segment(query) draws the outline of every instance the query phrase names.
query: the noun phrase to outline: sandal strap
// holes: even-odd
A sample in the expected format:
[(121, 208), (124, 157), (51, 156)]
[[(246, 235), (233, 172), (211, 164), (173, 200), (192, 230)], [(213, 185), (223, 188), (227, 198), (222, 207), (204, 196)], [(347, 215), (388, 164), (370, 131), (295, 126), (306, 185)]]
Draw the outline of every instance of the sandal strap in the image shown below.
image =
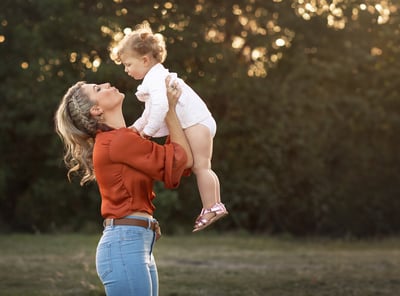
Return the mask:
[[(209, 225), (223, 216), (227, 215), (228, 213), (223, 203), (215, 203), (211, 208), (205, 209), (203, 208), (200, 214), (197, 218), (195, 222), (195, 229), (200, 228), (198, 227), (204, 228)], [(215, 215), (214, 216), (207, 219), (205, 215), (213, 213)]]

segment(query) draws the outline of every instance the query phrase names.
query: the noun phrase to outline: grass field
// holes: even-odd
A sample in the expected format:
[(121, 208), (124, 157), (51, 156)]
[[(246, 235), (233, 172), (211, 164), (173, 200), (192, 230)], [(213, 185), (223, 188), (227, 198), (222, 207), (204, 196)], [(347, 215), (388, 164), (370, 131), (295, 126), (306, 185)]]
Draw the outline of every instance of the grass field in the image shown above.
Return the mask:
[[(313, 296), (354, 296), (382, 295), (393, 296), (400, 295), (400, 238), (390, 238), (382, 240), (340, 241), (342, 240), (277, 238), (266, 236), (199, 234), (174, 237), (164, 236), (156, 245), (155, 253), (160, 277), (160, 296), (222, 295)], [(0, 235), (0, 295), (5, 296), (26, 295), (30, 296), (41, 295), (104, 295), (103, 289), (97, 277), (95, 269), (95, 250), (99, 235), (69, 234), (71, 235)]]

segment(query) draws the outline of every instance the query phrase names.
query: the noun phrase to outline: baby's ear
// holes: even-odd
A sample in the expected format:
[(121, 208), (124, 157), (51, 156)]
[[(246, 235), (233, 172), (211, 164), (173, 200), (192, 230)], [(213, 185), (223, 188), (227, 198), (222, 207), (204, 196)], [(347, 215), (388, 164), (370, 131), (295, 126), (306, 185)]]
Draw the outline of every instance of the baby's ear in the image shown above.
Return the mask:
[(143, 57), (142, 55), (142, 60), (145, 65), (146, 65), (150, 64), (151, 60), (151, 59), (148, 55), (144, 55)]

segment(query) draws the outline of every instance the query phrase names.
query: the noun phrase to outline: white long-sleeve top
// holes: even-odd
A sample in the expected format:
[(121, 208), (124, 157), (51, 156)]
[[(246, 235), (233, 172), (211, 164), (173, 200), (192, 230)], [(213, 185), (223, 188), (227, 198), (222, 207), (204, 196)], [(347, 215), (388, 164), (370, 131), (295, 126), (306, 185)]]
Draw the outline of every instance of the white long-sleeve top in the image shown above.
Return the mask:
[(142, 131), (147, 135), (153, 137), (162, 137), (170, 134), (164, 121), (168, 108), (168, 99), (166, 93), (165, 79), (169, 75), (173, 76), (171, 81), (178, 80), (179, 85), (182, 90), (176, 109), (177, 115), (183, 128), (186, 128), (196, 124), (212, 116), (206, 105), (196, 92), (181, 79), (177, 78), (176, 73), (170, 73), (160, 62), (150, 69), (144, 78), (141, 85), (138, 86), (136, 94), (138, 100), (145, 103), (145, 108), (140, 118), (136, 120), (133, 125), (138, 131)]

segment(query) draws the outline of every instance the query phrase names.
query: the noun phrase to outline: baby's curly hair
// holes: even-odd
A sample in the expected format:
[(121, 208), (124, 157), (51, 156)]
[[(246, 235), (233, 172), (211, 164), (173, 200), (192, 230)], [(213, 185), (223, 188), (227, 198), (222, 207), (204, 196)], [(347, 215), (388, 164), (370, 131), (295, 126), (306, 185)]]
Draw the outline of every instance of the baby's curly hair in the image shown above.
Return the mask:
[(148, 22), (143, 22), (135, 27), (135, 30), (128, 34), (118, 43), (117, 48), (116, 56), (113, 61), (121, 62), (121, 56), (125, 54), (131, 54), (135, 55), (142, 56), (149, 54), (156, 59), (159, 63), (163, 63), (165, 61), (167, 54), (164, 38), (161, 34), (157, 33), (153, 33), (150, 26)]

